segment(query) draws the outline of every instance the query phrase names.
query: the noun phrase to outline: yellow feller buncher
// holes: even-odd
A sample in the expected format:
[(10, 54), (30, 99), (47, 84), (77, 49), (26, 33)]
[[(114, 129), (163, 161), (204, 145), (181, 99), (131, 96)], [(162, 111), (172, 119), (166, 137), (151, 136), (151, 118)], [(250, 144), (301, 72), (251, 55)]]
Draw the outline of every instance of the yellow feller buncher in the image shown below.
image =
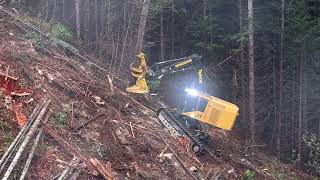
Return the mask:
[(192, 149), (195, 154), (202, 154), (207, 148), (207, 134), (202, 131), (201, 123), (209, 125), (229, 131), (233, 128), (236, 118), (237, 118), (239, 109), (236, 105), (223, 100), (216, 97), (205, 94), (198, 90), (202, 88), (203, 80), (202, 75), (203, 69), (202, 57), (198, 55), (194, 55), (187, 57), (155, 63), (148, 69), (144, 53), (141, 53), (137, 56), (140, 61), (139, 67), (130, 67), (132, 74), (136, 79), (136, 84), (126, 89), (128, 93), (145, 94), (149, 93), (148, 83), (156, 80), (160, 81), (165, 76), (172, 75), (178, 72), (193, 72), (197, 77), (197, 82), (192, 82), (193, 87), (185, 87), (186, 97), (183, 110), (181, 110), (162, 108), (158, 110), (157, 115), (160, 121), (169, 131), (172, 135), (179, 137), (187, 137), (193, 142)]

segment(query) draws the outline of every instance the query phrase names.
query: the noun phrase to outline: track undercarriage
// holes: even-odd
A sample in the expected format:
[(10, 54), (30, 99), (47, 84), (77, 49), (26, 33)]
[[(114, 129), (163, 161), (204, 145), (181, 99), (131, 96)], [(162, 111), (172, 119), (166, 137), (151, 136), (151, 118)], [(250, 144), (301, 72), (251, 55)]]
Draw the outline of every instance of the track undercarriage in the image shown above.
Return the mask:
[(187, 137), (192, 143), (192, 149), (195, 154), (200, 155), (204, 154), (204, 152), (209, 150), (208, 147), (207, 139), (208, 137), (207, 133), (203, 132), (201, 126), (201, 125), (198, 121), (194, 120), (187, 116), (183, 115), (176, 110), (166, 109), (163, 108), (157, 111), (158, 118), (163, 125), (168, 129), (170, 133), (177, 137)]

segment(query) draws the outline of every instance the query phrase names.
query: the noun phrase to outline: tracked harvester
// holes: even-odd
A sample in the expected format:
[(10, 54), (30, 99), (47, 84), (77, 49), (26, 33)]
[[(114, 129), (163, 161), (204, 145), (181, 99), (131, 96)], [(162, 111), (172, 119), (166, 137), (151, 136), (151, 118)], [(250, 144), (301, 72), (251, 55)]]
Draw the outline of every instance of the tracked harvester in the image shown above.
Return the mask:
[(159, 120), (169, 131), (173, 136), (180, 137), (187, 137), (192, 143), (192, 149), (194, 153), (201, 155), (212, 146), (207, 143), (207, 133), (203, 131), (202, 124), (206, 124), (212, 126), (228, 131), (232, 129), (238, 115), (239, 109), (236, 105), (213, 96), (207, 95), (196, 89), (202, 89), (203, 78), (202, 80), (202, 68), (201, 56), (197, 55), (156, 63), (148, 69), (144, 54), (142, 53), (137, 56), (140, 60), (140, 65), (137, 67), (131, 67), (132, 75), (137, 78), (136, 84), (126, 89), (129, 93), (147, 94), (149, 91), (148, 82), (156, 80), (161, 80), (162, 77), (174, 74), (177, 72), (194, 72), (198, 78), (197, 77), (197, 82), (192, 82), (194, 88), (186, 88), (186, 96), (184, 105), (182, 110), (174, 109), (162, 108), (158, 110), (157, 115)]

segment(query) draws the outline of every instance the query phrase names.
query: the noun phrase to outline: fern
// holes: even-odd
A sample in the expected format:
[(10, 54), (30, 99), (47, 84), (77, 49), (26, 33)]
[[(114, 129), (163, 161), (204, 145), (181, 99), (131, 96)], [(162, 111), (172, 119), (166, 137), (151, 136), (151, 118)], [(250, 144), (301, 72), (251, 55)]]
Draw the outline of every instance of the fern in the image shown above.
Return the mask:
[(58, 24), (54, 24), (52, 28), (51, 33), (55, 38), (65, 41), (69, 41), (73, 38), (73, 34), (70, 28), (61, 23), (56, 23)]

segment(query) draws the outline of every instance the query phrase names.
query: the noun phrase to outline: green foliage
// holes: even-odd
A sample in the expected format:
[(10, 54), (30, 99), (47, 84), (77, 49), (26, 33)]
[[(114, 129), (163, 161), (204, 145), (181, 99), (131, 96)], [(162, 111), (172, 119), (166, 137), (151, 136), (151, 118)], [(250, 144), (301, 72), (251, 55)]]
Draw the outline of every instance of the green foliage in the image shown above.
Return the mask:
[(296, 164), (297, 162), (301, 161), (301, 155), (299, 153), (298, 154), (296, 150), (292, 150), (291, 157), (288, 159), (290, 160), (292, 164)]
[(31, 40), (35, 48), (41, 50), (50, 47), (60, 48), (64, 50), (66, 54), (70, 54), (70, 51), (77, 53), (79, 53), (79, 50), (72, 45), (67, 42), (68, 41), (72, 40), (73, 36), (71, 29), (67, 26), (63, 24), (58, 22), (58, 23), (51, 25), (49, 23), (43, 22), (38, 22), (41, 20), (31, 17), (27, 16), (23, 18), (28, 19), (26, 20), (37, 27), (40, 23), (43, 30), (48, 32), (52, 32), (47, 34), (50, 38), (45, 37), (41, 36), (36, 32), (31, 32), (27, 33), (24, 37), (21, 38)]
[(36, 49), (40, 49), (41, 50), (46, 48), (49, 47), (50, 43), (48, 40), (45, 40), (39, 36), (36, 32), (30, 32), (26, 34), (23, 38), (31, 40), (33, 45)]
[(11, 0), (9, 3), (9, 6), (16, 6), (20, 4), (20, 2), (15, 0)]
[(65, 125), (66, 123), (68, 114), (66, 112), (62, 111), (58, 112), (56, 115), (55, 113), (55, 118), (56, 122), (58, 122), (60, 124)]
[(308, 160), (306, 164), (304, 165), (306, 165), (314, 171), (316, 176), (320, 177), (320, 139), (317, 135), (310, 133), (303, 135), (303, 141), (306, 145), (308, 149), (309, 153)]
[(55, 38), (65, 41), (69, 41), (73, 38), (73, 34), (70, 28), (67, 26), (61, 23), (58, 23), (54, 24), (52, 28), (51, 33)]
[(269, 171), (272, 177), (277, 180), (287, 180), (288, 178), (288, 177), (284, 170), (282, 169), (281, 168), (277, 163), (275, 160), (274, 162), (273, 162), (270, 164), (268, 166)]
[(0, 148), (0, 153), (5, 152), (10, 145), (13, 141), (13, 138), (11, 134), (7, 132), (5, 132), (2, 138), (3, 138), (4, 142), (2, 146), (2, 148)]
[(149, 89), (151, 93), (158, 93), (159, 88), (160, 84), (160, 80), (149, 80), (148, 83)]
[(255, 174), (256, 173), (252, 171), (248, 169), (248, 170), (245, 171), (243, 175), (243, 179), (246, 180), (254, 180), (255, 178), (254, 179)]

